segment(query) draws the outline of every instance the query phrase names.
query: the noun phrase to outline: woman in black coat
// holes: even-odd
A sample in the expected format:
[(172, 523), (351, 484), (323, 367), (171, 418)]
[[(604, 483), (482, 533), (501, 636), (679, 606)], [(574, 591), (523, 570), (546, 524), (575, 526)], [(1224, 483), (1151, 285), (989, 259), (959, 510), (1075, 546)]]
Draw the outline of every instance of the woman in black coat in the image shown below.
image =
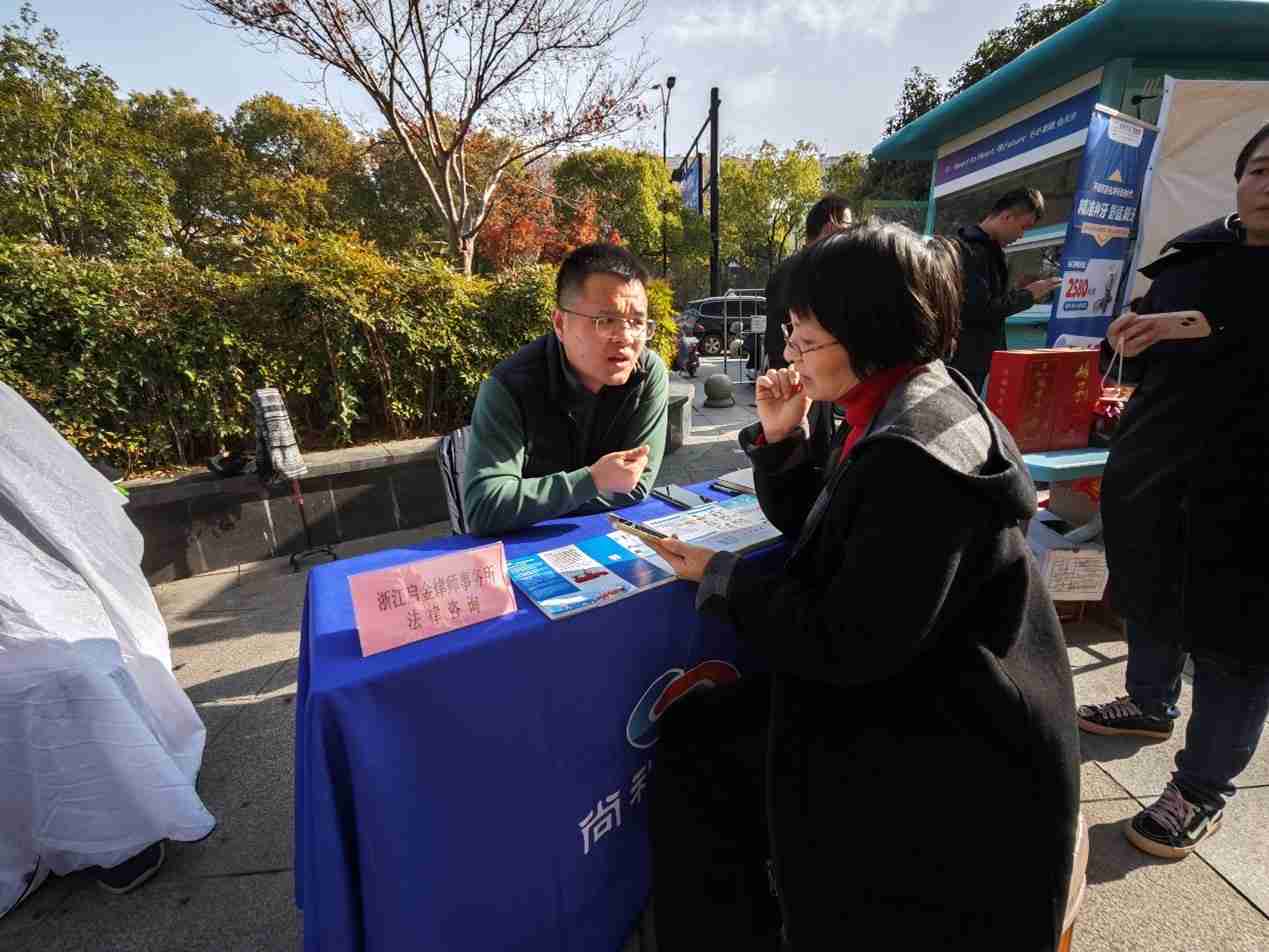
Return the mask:
[[(958, 310), (956, 263), (948, 245), (925, 242), (903, 226), (865, 224), (803, 251), (790, 279), (792, 324), (786, 350), (793, 367), (765, 374), (756, 385), (760, 422), (741, 434), (765, 514), (795, 543), (784, 571), (764, 578), (738, 558), (669, 540), (656, 546), (682, 577), (702, 581), (697, 606), (726, 615), (770, 672), (681, 702), (663, 716), (652, 790), (654, 906), (659, 948), (778, 948), (778, 922), (794, 950), (889, 944), (899, 947), (1036, 952), (1058, 948), (1076, 832), (1079, 761), (1071, 676), (1060, 626), (1019, 527), (1035, 510), (1036, 494), (1012, 440), (963, 379), (938, 360), (955, 336)], [(839, 401), (847, 417), (825, 460), (810, 458), (804, 417), (812, 399)], [(754, 872), (767, 858), (780, 909), (764, 908), (765, 878)]]
[[(1142, 851), (1169, 858), (1182, 858), (1218, 829), (1236, 778), (1252, 759), (1269, 711), (1269, 579), (1263, 549), (1269, 522), (1269, 325), (1263, 286), (1269, 267), (1269, 126), (1262, 128), (1234, 162), (1238, 213), (1192, 230), (1168, 243), (1166, 255), (1142, 270), (1153, 281), (1144, 299), (1110, 326), (1103, 360), (1110, 361), (1116, 348), (1124, 357), (1123, 377), (1138, 384), (1116, 431), (1103, 481), (1101, 500), (1113, 600), (1128, 626), (1127, 695), (1110, 702), (1080, 707), (1080, 727), (1089, 732), (1163, 739), (1171, 735), (1187, 652), (1195, 663), (1193, 707), (1184, 748), (1176, 756), (1177, 771), (1157, 802), (1136, 815), (1124, 832)], [(1212, 333), (1194, 339), (1164, 339), (1168, 323), (1148, 316), (1185, 310), (1201, 311)]]

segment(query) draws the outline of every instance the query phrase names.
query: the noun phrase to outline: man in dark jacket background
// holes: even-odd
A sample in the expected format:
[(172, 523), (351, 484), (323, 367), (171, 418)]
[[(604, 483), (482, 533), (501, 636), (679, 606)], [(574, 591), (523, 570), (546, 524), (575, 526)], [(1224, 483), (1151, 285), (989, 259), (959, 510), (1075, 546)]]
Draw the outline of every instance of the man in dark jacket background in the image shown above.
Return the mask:
[[(1187, 653), (1194, 662), (1192, 713), (1173, 777), (1157, 802), (1139, 813), (1124, 830), (1131, 843), (1148, 853), (1173, 859), (1185, 856), (1218, 829), (1235, 779), (1251, 761), (1269, 713), (1269, 582), (1262, 546), (1269, 523), (1269, 330), (1264, 301), (1264, 276), (1269, 270), (1269, 125), (1264, 126), (1235, 160), (1237, 213), (1175, 237), (1143, 272), (1154, 281), (1143, 299), (1112, 323), (1102, 353), (1105, 362), (1116, 348), (1124, 357), (1124, 379), (1139, 383), (1122, 416), (1104, 476), (1101, 501), (1113, 600), (1128, 624), (1127, 695), (1107, 703), (1079, 707), (1080, 728), (1092, 733), (1166, 739), (1172, 734)], [(1165, 324), (1149, 316), (1179, 310), (1201, 310), (1211, 327), (1210, 336), (1187, 340), (1164, 340)]]
[(977, 391), (981, 392), (989, 370), (993, 350), (1006, 349), (1005, 322), (1008, 317), (1036, 304), (1060, 284), (1060, 278), (1048, 278), (1035, 281), (1020, 289), (1009, 289), (1008, 272), (1003, 248), (1019, 240), (1026, 231), (1036, 226), (1044, 216), (1044, 200), (1038, 189), (1026, 188), (1008, 192), (998, 199), (988, 215), (978, 224), (959, 228), (956, 238), (961, 254), (964, 301), (961, 314), (961, 331), (950, 364), (966, 376)]

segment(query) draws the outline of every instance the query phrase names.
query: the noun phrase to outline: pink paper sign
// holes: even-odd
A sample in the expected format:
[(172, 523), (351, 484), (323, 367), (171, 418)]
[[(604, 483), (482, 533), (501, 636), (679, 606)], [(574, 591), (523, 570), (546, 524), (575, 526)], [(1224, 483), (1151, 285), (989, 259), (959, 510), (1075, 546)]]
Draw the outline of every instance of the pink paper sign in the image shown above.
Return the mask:
[(508, 576), (503, 543), (499, 543), (349, 576), (349, 584), (363, 656), (371, 655), (516, 611), (515, 594)]

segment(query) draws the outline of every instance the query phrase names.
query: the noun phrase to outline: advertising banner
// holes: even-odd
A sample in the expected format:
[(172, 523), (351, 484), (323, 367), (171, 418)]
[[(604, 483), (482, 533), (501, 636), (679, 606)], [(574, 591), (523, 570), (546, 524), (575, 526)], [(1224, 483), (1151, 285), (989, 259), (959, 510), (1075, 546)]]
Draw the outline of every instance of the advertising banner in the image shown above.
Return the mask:
[(698, 154), (683, 167), (682, 176), (678, 183), (684, 207), (698, 214), (703, 214), (702, 201), (702, 156)]
[(1050, 346), (1062, 334), (1102, 338), (1116, 310), (1136, 228), (1142, 186), (1156, 133), (1155, 127), (1099, 105), (1092, 112), (1078, 186), (1064, 247), (1061, 269), (1062, 284), (1057, 293), (1047, 331)]

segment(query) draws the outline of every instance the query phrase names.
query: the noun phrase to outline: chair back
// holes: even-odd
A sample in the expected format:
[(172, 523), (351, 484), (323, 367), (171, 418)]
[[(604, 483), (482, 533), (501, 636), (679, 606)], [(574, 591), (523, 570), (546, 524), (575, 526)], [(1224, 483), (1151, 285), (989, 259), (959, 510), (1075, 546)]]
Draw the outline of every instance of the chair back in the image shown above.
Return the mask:
[(448, 508), (450, 525), (452, 534), (459, 535), (467, 533), (467, 528), (463, 506), (463, 491), (467, 446), (471, 426), (465, 426), (446, 435), (441, 439), (438, 450), (438, 462)]

